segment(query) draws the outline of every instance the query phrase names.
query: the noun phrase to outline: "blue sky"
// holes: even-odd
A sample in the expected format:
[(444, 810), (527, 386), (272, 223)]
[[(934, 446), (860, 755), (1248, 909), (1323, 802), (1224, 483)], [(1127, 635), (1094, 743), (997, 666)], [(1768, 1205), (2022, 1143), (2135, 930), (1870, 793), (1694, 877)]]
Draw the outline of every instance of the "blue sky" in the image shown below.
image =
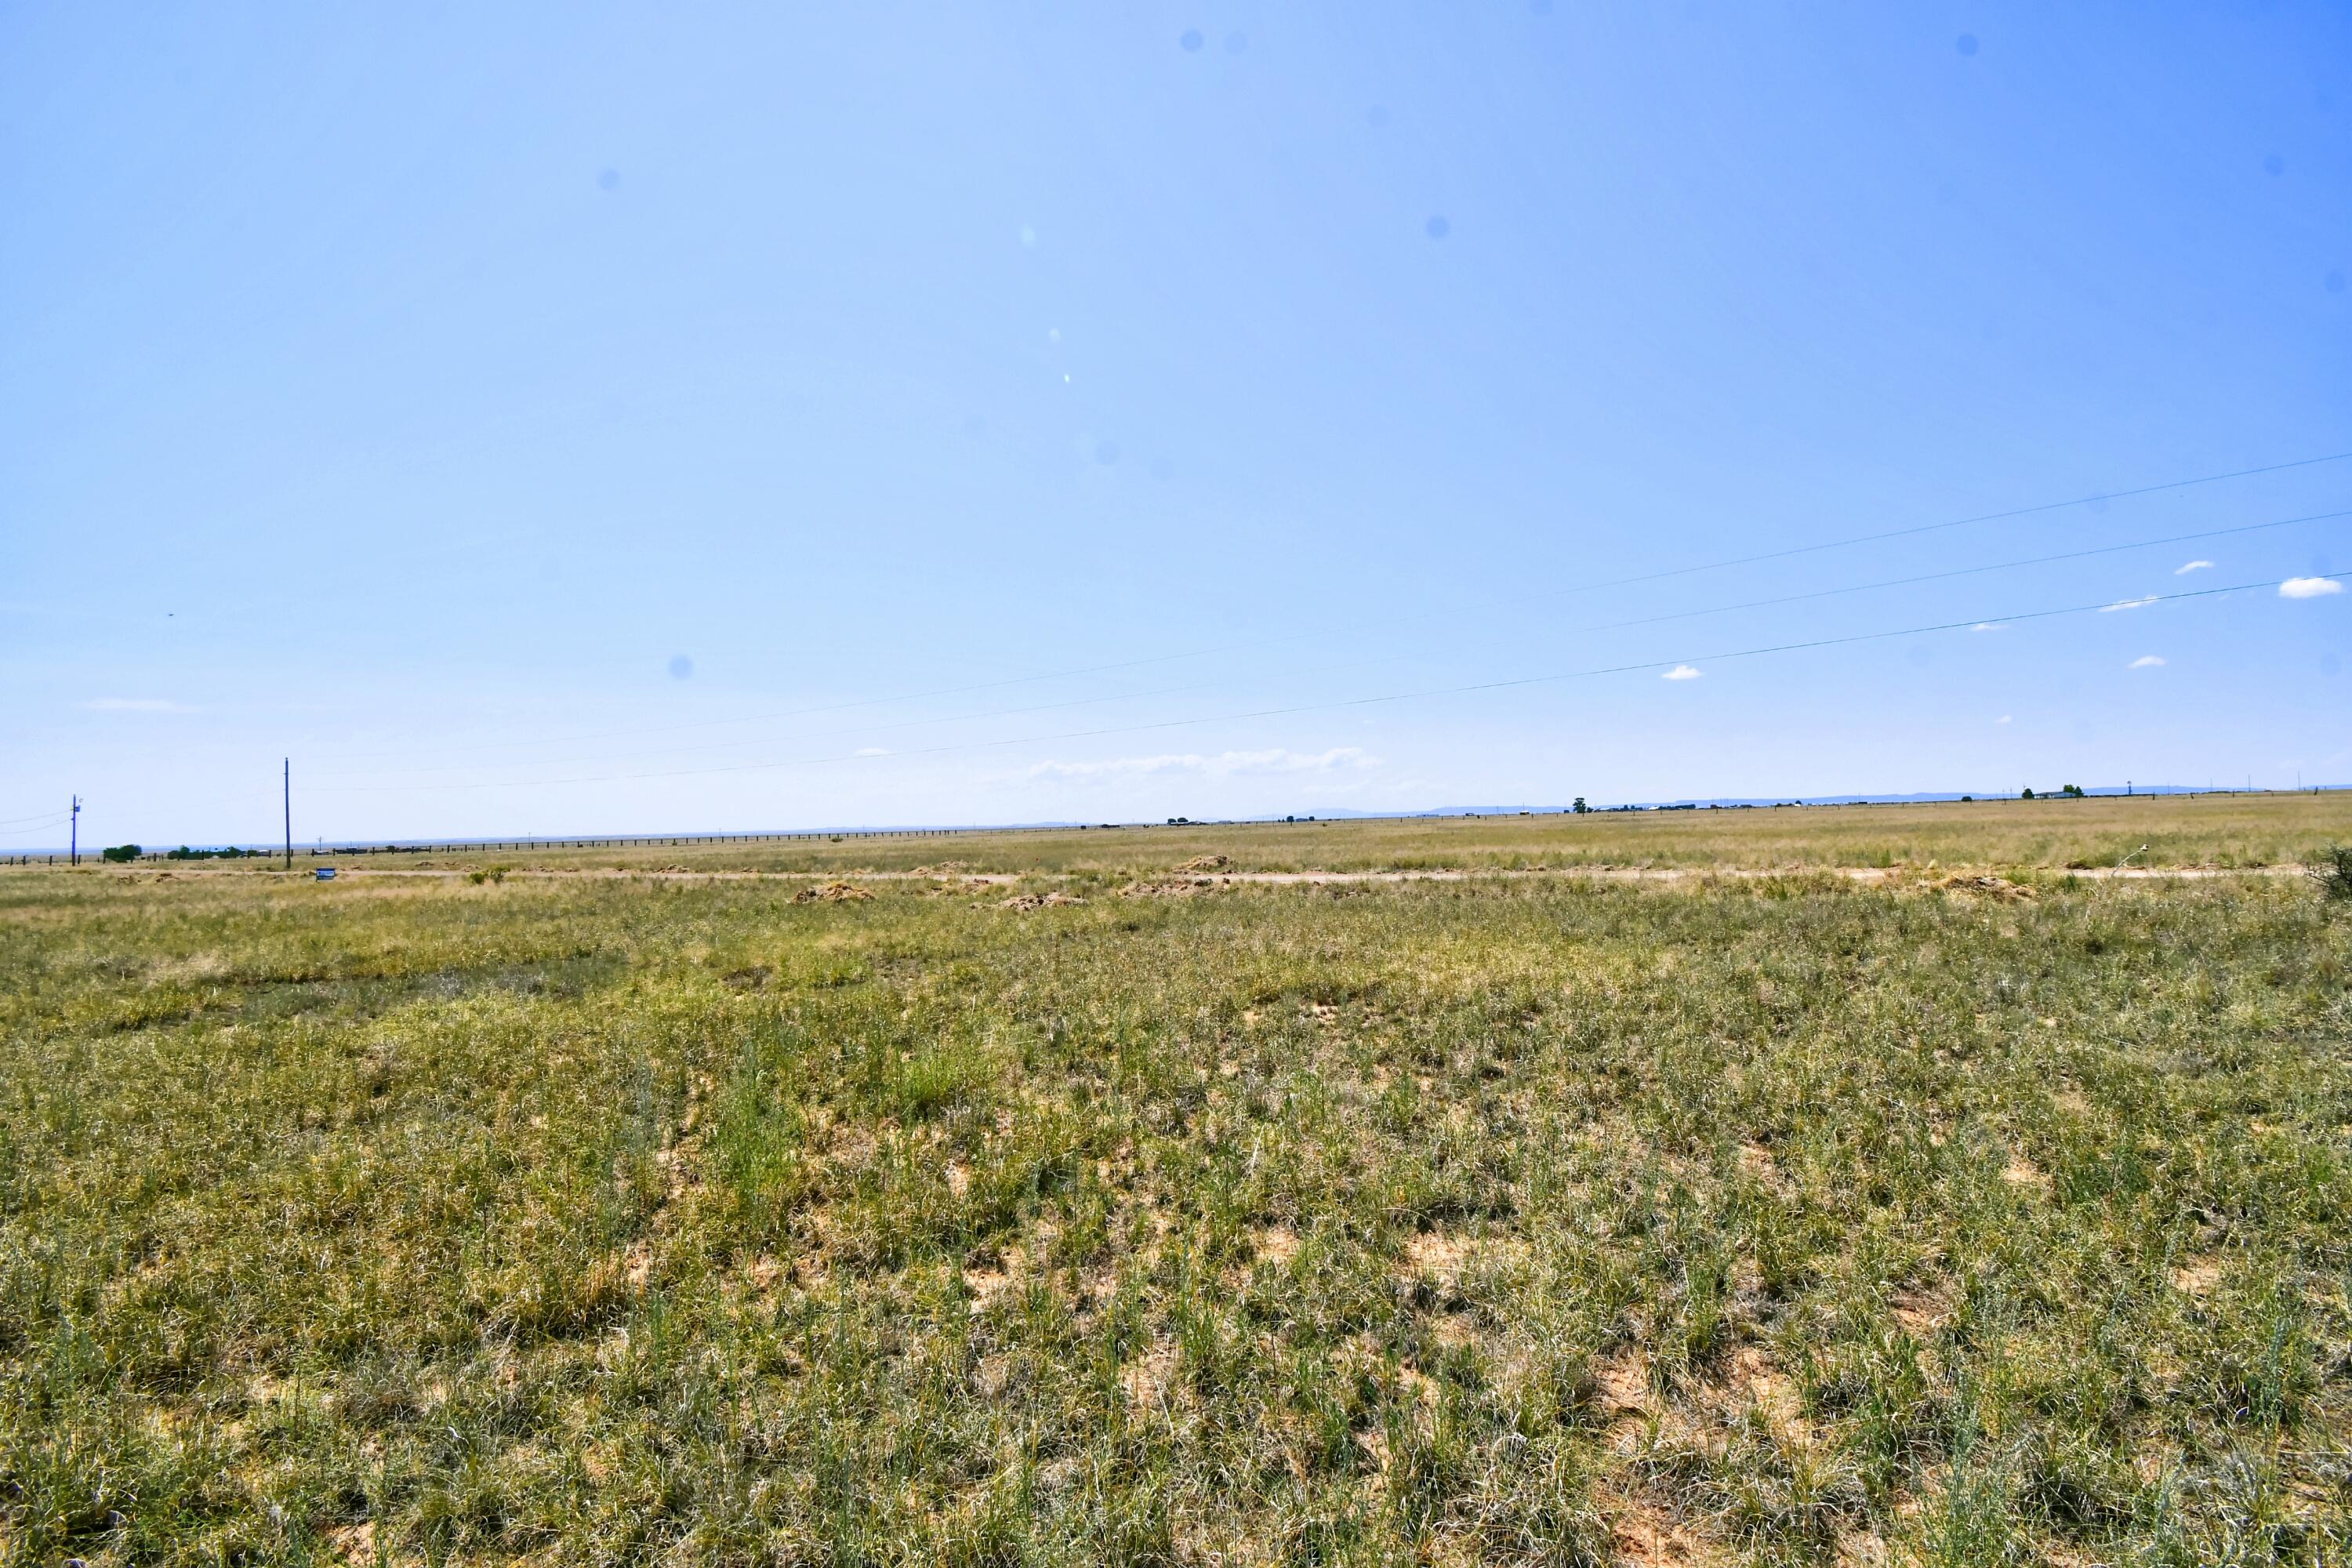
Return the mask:
[[(2139, 781), (2352, 782), (2352, 595), (2276, 586), (2351, 567), (2352, 462), (2352, 15), (2339, 6), (1254, 5), (123, 8), (15, 5), (0, 20), (0, 847), (57, 841), (41, 816), (79, 790), (90, 838), (206, 842), (276, 836), (279, 758), (292, 755), (303, 839), (1089, 818)], [(2105, 493), (2116, 499), (1734, 565), (1711, 563)], [(2024, 621), (2020, 613), (2246, 584), (2245, 594)], [(1740, 650), (1951, 622), (1945, 632), (1740, 658)], [(2168, 481), (2303, 462), (2240, 479), (2123, 497)]]

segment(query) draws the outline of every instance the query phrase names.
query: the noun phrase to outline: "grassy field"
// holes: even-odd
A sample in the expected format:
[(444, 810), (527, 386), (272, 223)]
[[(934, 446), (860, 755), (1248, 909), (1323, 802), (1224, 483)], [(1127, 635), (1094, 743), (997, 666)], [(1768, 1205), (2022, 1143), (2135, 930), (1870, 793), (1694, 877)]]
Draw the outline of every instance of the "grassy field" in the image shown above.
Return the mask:
[[(2352, 791), (2335, 794), (2132, 797), (1827, 807), (1249, 824), (960, 833), (935, 837), (807, 838), (761, 843), (663, 842), (623, 847), (342, 857), (338, 865), (462, 868), (500, 863), (529, 868), (698, 868), (813, 873), (954, 866), (1055, 873), (1142, 874), (1203, 855), (1226, 855), (1237, 869), (1268, 871), (1612, 867), (1792, 868), (1979, 865), (2050, 868), (2146, 866), (2253, 868), (2291, 863), (2329, 839), (2352, 838)], [(297, 869), (308, 869), (315, 858), (298, 849)]]
[[(1058, 873), (1015, 888), (880, 876), (826, 899), (798, 879), (359, 877), (326, 886), (256, 869), (0, 873), (0, 1557), (93, 1563), (2340, 1563), (2352, 1560), (2352, 916), (2296, 875), (2131, 882), (2067, 876), (2064, 865), (2290, 863), (2352, 833), (2345, 796), (1068, 834), (573, 855), (566, 862), (838, 872), (941, 862)], [(1303, 887), (1165, 876), (1203, 853), (1257, 868), (1661, 865), (1793, 870), (1653, 882), (1545, 876)], [(1895, 866), (1870, 883), (1826, 868)]]

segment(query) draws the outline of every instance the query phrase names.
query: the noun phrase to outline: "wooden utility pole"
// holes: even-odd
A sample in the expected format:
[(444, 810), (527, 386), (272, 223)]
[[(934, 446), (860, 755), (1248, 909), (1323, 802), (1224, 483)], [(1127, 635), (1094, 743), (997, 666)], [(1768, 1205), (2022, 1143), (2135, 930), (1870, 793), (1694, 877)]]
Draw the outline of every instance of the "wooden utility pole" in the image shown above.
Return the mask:
[(69, 865), (78, 866), (78, 817), (81, 808), (78, 795), (72, 796), (69, 830)]
[(285, 841), (285, 868), (290, 872), (291, 867), (290, 806), (290, 758), (283, 759), (283, 791)]

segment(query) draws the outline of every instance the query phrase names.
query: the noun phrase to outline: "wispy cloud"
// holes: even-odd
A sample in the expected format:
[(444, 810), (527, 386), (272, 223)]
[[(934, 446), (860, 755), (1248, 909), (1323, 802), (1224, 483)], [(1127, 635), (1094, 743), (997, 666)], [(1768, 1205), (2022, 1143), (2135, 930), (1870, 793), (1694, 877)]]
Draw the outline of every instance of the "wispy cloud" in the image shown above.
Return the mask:
[(2321, 576), (2305, 576), (2288, 579), (2282, 583), (2279, 589), (2281, 596), (2292, 599), (2307, 599), (2339, 594), (2345, 590), (2340, 580)]
[(2110, 613), (2135, 609), (2157, 602), (2158, 595), (2150, 595), (2136, 598), (2122, 600), (2103, 607), (2100, 613)]
[(1230, 751), (1216, 754), (1174, 753), (1082, 762), (1048, 761), (1031, 765), (1024, 777), (1084, 778), (1122, 775), (1195, 774), (1225, 776), (1237, 774), (1332, 772), (1377, 766), (1381, 760), (1356, 747), (1339, 747), (1309, 754), (1281, 748), (1253, 751)]
[(2189, 561), (2175, 570), (2175, 575), (2184, 575), (2196, 571), (2214, 568), (2215, 563), (2210, 560), (2200, 559)]
[(1672, 681), (1685, 681), (1700, 679), (1703, 672), (1696, 668), (1685, 664), (1680, 664), (1663, 673), (1662, 679)]
[(2004, 714), (1995, 721), (1995, 724), (2005, 725), (2012, 723), (2012, 715)]
[(1970, 628), (1975, 633), (1987, 633), (1997, 632), (2008, 629), (2006, 623), (1979, 622)]
[(853, 754), (857, 757), (875, 757), (889, 755), (887, 749), (877, 747), (863, 747), (856, 750)]
[(85, 701), (78, 705), (86, 710), (105, 711), (176, 713), (190, 713), (197, 711), (196, 708), (168, 700), (104, 697)]
[(2139, 657), (2132, 661), (2127, 668), (2135, 669), (2163, 667), (2167, 661), (2160, 656), (2149, 654)]

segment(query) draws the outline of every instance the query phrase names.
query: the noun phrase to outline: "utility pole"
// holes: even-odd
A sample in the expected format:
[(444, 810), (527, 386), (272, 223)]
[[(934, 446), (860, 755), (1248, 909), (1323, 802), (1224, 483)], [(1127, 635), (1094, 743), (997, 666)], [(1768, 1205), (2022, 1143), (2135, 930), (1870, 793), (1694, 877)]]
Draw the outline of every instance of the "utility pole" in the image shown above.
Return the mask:
[(78, 867), (78, 818), (81, 807), (79, 797), (76, 794), (72, 798), (69, 830), (69, 864)]
[(290, 872), (292, 863), (291, 857), (290, 816), (290, 758), (283, 759), (283, 791), (285, 841), (285, 868)]

